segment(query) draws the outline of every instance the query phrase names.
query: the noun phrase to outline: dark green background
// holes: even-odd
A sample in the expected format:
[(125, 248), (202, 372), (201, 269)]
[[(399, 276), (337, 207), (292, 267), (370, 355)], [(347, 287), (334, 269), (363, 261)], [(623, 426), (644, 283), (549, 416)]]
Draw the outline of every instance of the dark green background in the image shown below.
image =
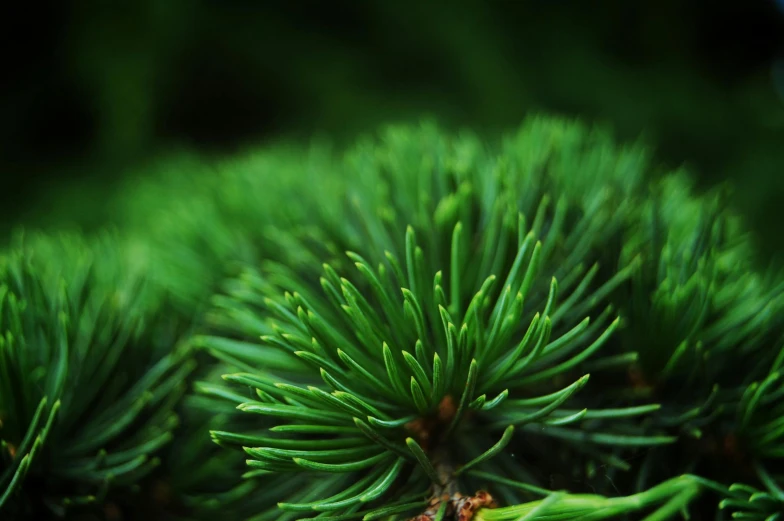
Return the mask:
[(784, 250), (780, 230), (784, 205), (784, 16), (775, 1), (741, 0), (730, 2), (663, 0), (588, 2), (547, 1), (469, 2), (306, 2), (147, 0), (112, 2), (88, 0), (38, 4), (4, 15), (4, 80), (0, 100), (0, 166), (4, 175), (0, 195), (0, 220), (5, 231), (19, 224), (50, 226), (72, 221), (89, 229), (111, 220), (111, 194), (119, 179), (141, 170), (150, 159), (182, 147), (223, 154), (274, 138), (306, 140), (318, 133), (341, 143), (382, 123), (432, 116), (448, 127), (471, 126), (490, 135), (515, 126), (530, 111), (544, 110), (611, 124), (621, 140), (642, 136), (656, 146), (662, 167), (690, 166), (705, 187), (730, 178), (738, 187), (736, 203), (749, 216), (767, 253)]

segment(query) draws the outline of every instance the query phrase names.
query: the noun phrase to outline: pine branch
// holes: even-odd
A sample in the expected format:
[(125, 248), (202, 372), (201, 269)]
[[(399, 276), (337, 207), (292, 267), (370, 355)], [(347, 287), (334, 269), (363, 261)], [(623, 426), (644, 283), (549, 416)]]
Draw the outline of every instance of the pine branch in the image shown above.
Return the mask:
[(128, 489), (158, 466), (160, 449), (171, 441), (178, 420), (173, 409), (185, 390), (183, 380), (193, 369), (193, 363), (167, 345), (155, 345), (155, 328), (147, 322), (157, 310), (156, 294), (148, 292), (132, 266), (119, 253), (121, 244), (109, 235), (92, 243), (72, 235), (59, 238), (35, 236), (22, 239), (0, 262), (0, 398), (2, 453), (0, 460), (0, 508), (4, 515), (29, 516), (61, 515), (69, 509), (105, 501), (114, 489)]
[[(319, 279), (300, 274), (280, 263), (266, 262), (227, 285), (228, 293), (215, 299), (216, 310), (211, 316), (217, 334), (199, 337), (198, 342), (220, 358), (254, 370), (226, 376), (225, 380), (255, 389), (257, 398), (237, 404), (240, 410), (260, 415), (262, 423), (285, 436), (252, 439), (239, 434), (219, 433), (219, 443), (244, 446), (251, 467), (291, 480), (319, 474), (320, 501), (284, 501), (284, 510), (328, 511), (337, 516), (373, 516), (374, 506), (395, 507), (391, 493), (367, 494), (383, 485), (397, 496), (439, 497), (445, 485), (463, 493), (472, 492), (461, 471), (509, 456), (504, 447), (521, 447), (529, 436), (551, 437), (580, 451), (602, 454), (602, 446), (648, 447), (674, 441), (670, 437), (628, 430), (637, 424), (626, 421), (656, 408), (574, 411), (554, 416), (589, 380), (580, 370), (612, 337), (620, 322), (607, 307), (607, 298), (639, 269), (637, 258), (610, 274), (583, 268), (607, 256), (602, 246), (618, 239), (631, 206), (622, 178), (596, 176), (578, 187), (564, 182), (557, 168), (536, 180), (519, 178), (537, 169), (512, 167), (522, 149), (499, 161), (483, 155), (473, 137), (450, 143), (429, 127), (417, 132), (390, 130), (385, 148), (357, 148), (347, 164), (363, 166), (355, 171), (356, 197), (349, 192), (341, 227), (323, 230), (327, 243), (356, 245), (343, 259), (330, 260)], [(581, 134), (572, 127), (537, 123), (520, 133), (533, 141), (514, 146), (532, 150), (540, 132), (578, 140)], [(476, 164), (455, 171), (428, 169), (427, 161), (447, 162), (464, 156)], [(300, 241), (297, 252), (308, 257), (319, 253)], [(525, 200), (516, 200), (519, 185), (532, 187)], [(384, 177), (386, 161), (396, 164), (395, 176)], [(396, 216), (408, 216), (413, 225), (403, 224)], [(544, 190), (560, 188), (555, 198)], [(450, 466), (439, 464), (445, 454)], [(416, 159), (409, 169), (402, 163)]]

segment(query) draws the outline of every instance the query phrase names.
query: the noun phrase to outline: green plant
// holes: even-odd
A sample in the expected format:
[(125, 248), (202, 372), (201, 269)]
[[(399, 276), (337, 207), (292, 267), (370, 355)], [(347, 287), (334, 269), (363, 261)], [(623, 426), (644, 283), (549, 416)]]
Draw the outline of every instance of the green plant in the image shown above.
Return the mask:
[(519, 131), (489, 142), (467, 132), (451, 136), (432, 124), (390, 127), (338, 156), (318, 147), (304, 151), (282, 148), (217, 162), (181, 157), (162, 169), (168, 179), (150, 178), (126, 193), (118, 215), (122, 236), (100, 240), (44, 238), (16, 243), (3, 259), (0, 281), (2, 456), (2, 513), (26, 520), (48, 503), (50, 514), (156, 519), (320, 520), (385, 519), (508, 521), (637, 518), (661, 521), (682, 513), (703, 519), (717, 515), (773, 521), (781, 514), (782, 362), (784, 284), (777, 270), (756, 270), (752, 237), (732, 211), (724, 188), (697, 194), (683, 172), (661, 173), (652, 166), (644, 146), (617, 146), (607, 131), (564, 120), (538, 117), (527, 120)]
[(174, 349), (157, 315), (161, 310), (157, 295), (146, 288), (140, 272), (145, 266), (136, 266), (129, 249), (110, 235), (90, 242), (70, 233), (61, 237), (25, 236), (0, 259), (0, 435), (0, 508), (4, 515), (24, 519), (64, 514), (68, 508), (98, 503), (109, 509), (121, 509), (122, 495), (159, 464), (160, 449), (171, 441), (178, 420), (172, 409), (185, 390), (184, 379), (194, 365)]
[[(641, 270), (641, 257), (618, 261), (636, 212), (645, 160), (639, 149), (614, 150), (605, 135), (561, 122), (534, 120), (503, 145), (506, 154), (494, 158), (473, 135), (449, 140), (432, 128), (391, 129), (380, 144), (363, 144), (345, 159), (357, 195), (348, 194), (341, 228), (327, 229), (323, 249), (299, 242), (295, 252), (329, 259), (319, 279), (270, 261), (227, 284), (225, 296), (216, 297), (212, 323), (219, 335), (198, 336), (195, 343), (245, 371), (223, 377), (230, 382), (250, 387), (256, 395), (211, 385), (200, 391), (232, 401), (243, 411), (261, 415), (258, 426), (241, 432), (214, 429), (212, 436), (220, 445), (242, 447), (249, 456), (249, 477), (275, 475), (275, 482), (299, 482), (296, 493), (282, 498), (277, 490), (268, 494), (270, 507), (277, 502), (284, 513), (270, 511), (269, 518), (293, 519), (310, 516), (373, 519), (399, 513), (441, 515), (486, 497), (477, 490), (488, 483), (506, 503), (519, 503), (527, 497), (518, 490), (542, 492), (535, 474), (560, 459), (586, 461), (570, 478), (586, 481), (597, 466), (632, 467), (622, 457), (632, 449), (672, 443), (676, 440), (643, 418), (661, 409), (658, 403), (620, 407), (607, 389), (579, 392), (588, 382), (588, 369), (613, 371), (637, 360), (637, 353), (601, 354), (621, 322), (608, 299)], [(614, 514), (653, 504), (669, 495), (685, 501), (696, 495), (699, 485), (692, 480), (684, 496), (676, 479), (645, 495), (607, 503)], [(344, 259), (329, 255), (339, 244), (362, 245)]]
[[(146, 175), (131, 178), (113, 203), (117, 207), (115, 220), (125, 233), (146, 245), (150, 258), (150, 282), (166, 294), (184, 321), (198, 324), (198, 317), (209, 297), (226, 277), (235, 274), (237, 263), (252, 263), (275, 257), (295, 227), (308, 223), (318, 223), (319, 227), (331, 224), (320, 218), (322, 205), (330, 206), (343, 190), (341, 176), (335, 170), (329, 150), (325, 145), (315, 144), (305, 150), (282, 143), (260, 151), (251, 151), (234, 157), (218, 159), (194, 153), (179, 151), (148, 165)], [(306, 267), (311, 259), (290, 256), (288, 260), (298, 267)], [(318, 187), (318, 190), (306, 190), (302, 187)]]

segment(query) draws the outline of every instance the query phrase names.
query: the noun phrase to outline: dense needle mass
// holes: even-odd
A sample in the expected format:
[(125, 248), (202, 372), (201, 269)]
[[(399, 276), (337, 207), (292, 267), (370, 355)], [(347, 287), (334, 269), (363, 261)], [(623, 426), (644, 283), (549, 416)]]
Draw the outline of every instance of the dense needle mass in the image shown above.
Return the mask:
[(618, 146), (606, 132), (563, 119), (529, 118), (518, 131), (490, 143), (469, 132), (451, 135), (430, 124), (389, 127), (338, 155), (324, 147), (276, 148), (214, 163), (183, 155), (159, 166), (164, 174), (131, 187), (118, 204), (118, 236), (36, 236), (15, 243), (0, 259), (0, 505), (2, 519), (282, 520), (551, 521), (647, 518), (662, 521), (689, 511), (701, 520), (726, 515), (756, 521), (777, 521), (782, 511), (784, 284), (780, 272), (755, 266), (753, 241), (722, 188), (698, 195), (683, 172), (658, 174), (641, 146)]
[(4, 514), (22, 519), (64, 515), (70, 507), (122, 500), (114, 490), (127, 490), (158, 466), (161, 448), (170, 443), (178, 420), (173, 410), (186, 388), (183, 381), (195, 366), (165, 342), (165, 330), (151, 322), (157, 301), (155, 295), (147, 291), (136, 267), (118, 251), (119, 241), (110, 235), (92, 243), (72, 235), (54, 238), (36, 236), (20, 239), (15, 250), (0, 259), (0, 386), (0, 412), (2, 416), (0, 468), (0, 508)]
[[(214, 324), (223, 334), (198, 336), (194, 342), (243, 372), (225, 375), (227, 381), (254, 389), (252, 400), (237, 387), (204, 387), (203, 392), (237, 401), (239, 410), (260, 415), (267, 434), (212, 431), (217, 443), (244, 447), (251, 471), (312, 484), (278, 505), (290, 519), (325, 512), (372, 519), (394, 508), (413, 514), (442, 497), (470, 496), (491, 482), (499, 497), (518, 502), (524, 497), (503, 481), (530, 482), (537, 469), (527, 468), (528, 447), (564, 446), (602, 462), (619, 459), (607, 446), (646, 447), (674, 442), (674, 438), (654, 431), (638, 433), (639, 418), (659, 409), (659, 404), (608, 408), (595, 399), (579, 400), (580, 392), (589, 383), (588, 366), (613, 365), (612, 355), (600, 356), (621, 322), (608, 298), (640, 269), (640, 257), (621, 264), (617, 256), (637, 194), (633, 166), (644, 159), (633, 150), (614, 153), (602, 136), (586, 136), (578, 126), (535, 121), (504, 145), (515, 152), (496, 158), (470, 136), (450, 141), (430, 128), (390, 130), (382, 144), (361, 146), (346, 160), (363, 196), (348, 193), (343, 229), (324, 230), (320, 243), (303, 234), (294, 250), (327, 259), (319, 278), (299, 276), (282, 263), (268, 262), (259, 269), (250, 268), (226, 287), (226, 295), (215, 298)], [(346, 244), (359, 246), (343, 258), (329, 255)], [(578, 173), (572, 176), (562, 163), (567, 157)]]

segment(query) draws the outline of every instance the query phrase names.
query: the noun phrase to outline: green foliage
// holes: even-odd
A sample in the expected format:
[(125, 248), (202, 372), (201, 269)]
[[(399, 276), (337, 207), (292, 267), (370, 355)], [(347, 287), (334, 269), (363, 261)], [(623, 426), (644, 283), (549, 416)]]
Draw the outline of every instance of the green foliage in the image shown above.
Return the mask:
[(752, 458), (762, 481), (767, 483), (771, 482), (762, 462), (768, 461), (772, 464), (784, 459), (784, 414), (782, 398), (784, 394), (784, 383), (781, 378), (782, 363), (784, 363), (784, 347), (773, 362), (767, 375), (759, 381), (754, 381), (745, 388), (737, 401), (734, 433), (740, 438), (741, 449)]
[[(639, 258), (619, 265), (610, 253), (620, 245), (646, 163), (639, 149), (615, 151), (606, 135), (559, 121), (534, 120), (502, 145), (510, 153), (494, 157), (475, 136), (446, 139), (434, 128), (390, 129), (379, 144), (364, 142), (346, 158), (347, 176), (353, 180), (338, 228), (327, 229), (317, 245), (302, 239), (295, 247), (296, 254), (329, 260), (318, 279), (295, 272), (283, 263), (267, 262), (227, 284), (226, 295), (214, 298), (213, 326), (221, 335), (198, 336), (193, 342), (244, 371), (223, 378), (254, 389), (255, 397), (209, 386), (202, 391), (230, 399), (243, 411), (260, 415), (269, 433), (211, 432), (217, 443), (245, 448), (251, 469), (311, 484), (285, 500), (269, 495), (293, 520), (307, 512), (371, 518), (391, 507), (415, 513), (427, 497), (439, 490), (473, 492), (478, 484), (471, 471), (484, 467), (503, 478), (529, 482), (536, 471), (524, 456), (531, 437), (552, 438), (544, 446), (560, 452), (565, 445), (602, 464), (624, 465), (617, 448), (644, 447), (673, 442), (674, 438), (637, 430), (636, 419), (660, 408), (654, 403), (639, 407), (593, 408), (598, 399), (576, 400), (588, 380), (585, 367), (591, 363), (598, 369), (619, 363), (617, 359), (595, 357), (621, 323), (606, 299), (640, 267)], [(498, 492), (513, 503), (522, 500), (515, 490), (496, 483)], [(349, 251), (344, 258), (333, 256), (341, 244), (356, 245), (361, 253)], [(560, 407), (567, 401), (576, 401), (577, 408)]]
[[(225, 401), (200, 394), (191, 393), (182, 400), (180, 411), (182, 425), (177, 442), (171, 445), (163, 459), (164, 477), (167, 481), (169, 496), (169, 515), (173, 509), (179, 513), (173, 518), (184, 520), (213, 519), (217, 517), (228, 519), (250, 519), (269, 506), (265, 498), (254, 494), (256, 483), (252, 480), (244, 479), (244, 459), (239, 452), (225, 450), (213, 442), (209, 435), (210, 430), (222, 428), (241, 429), (247, 427), (249, 422)], [(221, 365), (211, 369), (201, 377), (208, 379), (226, 372), (228, 367)], [(203, 383), (198, 387), (210, 386)]]
[(762, 491), (744, 484), (734, 484), (729, 487), (726, 494), (727, 498), (721, 501), (719, 509), (731, 511), (733, 518), (740, 518), (758, 521), (774, 521), (780, 518), (784, 509), (784, 491), (772, 481), (768, 481), (769, 491)]
[(579, 495), (551, 492), (543, 499), (509, 507), (481, 511), (474, 519), (478, 521), (502, 521), (524, 519), (555, 519), (564, 520), (589, 518), (594, 519), (605, 519), (615, 517), (622, 513), (627, 514), (659, 506), (654, 512), (645, 517), (645, 521), (652, 521), (664, 519), (685, 508), (700, 492), (700, 480), (691, 476), (683, 475), (639, 493), (630, 496), (609, 498), (601, 496), (584, 494)]
[[(289, 241), (287, 234), (280, 232), (307, 221), (324, 224), (319, 218), (319, 208), (326, 202), (332, 202), (341, 190), (341, 178), (332, 171), (329, 149), (321, 145), (314, 145), (303, 152), (283, 143), (271, 150), (247, 153), (238, 157), (219, 160), (181, 151), (151, 167), (147, 175), (130, 180), (117, 201), (116, 221), (130, 235), (149, 247), (151, 281), (167, 294), (186, 321), (194, 322), (199, 310), (227, 275), (236, 272), (235, 263), (252, 263), (275, 256), (281, 242)], [(295, 267), (307, 266), (308, 259), (294, 257)], [(319, 191), (302, 188), (319, 186)]]
[(159, 450), (171, 440), (178, 420), (172, 409), (185, 390), (183, 380), (194, 366), (174, 350), (162, 327), (156, 327), (157, 297), (147, 290), (133, 258), (120, 258), (131, 251), (110, 235), (91, 242), (70, 234), (63, 237), (25, 237), (0, 260), (0, 407), (2, 451), (0, 458), (0, 507), (5, 514), (26, 519), (61, 514), (69, 507), (113, 500), (111, 494), (115, 488), (128, 488), (159, 465)]
[[(635, 350), (639, 357), (629, 371), (629, 394), (632, 400), (645, 403), (653, 398), (663, 405), (653, 418), (655, 423), (682, 438), (675, 453), (668, 448), (652, 450), (646, 457), (636, 480), (636, 490), (642, 490), (672, 474), (674, 468), (679, 472), (701, 472), (712, 466), (711, 474), (735, 480), (737, 465), (736, 442), (747, 444), (748, 438), (738, 439), (742, 425), (734, 410), (745, 407), (739, 403), (743, 389), (756, 379), (767, 377), (778, 349), (784, 318), (784, 289), (780, 275), (772, 270), (761, 272), (754, 269), (752, 239), (730, 207), (727, 188), (723, 187), (696, 196), (687, 175), (679, 172), (662, 178), (653, 183), (626, 242), (623, 257), (641, 256), (645, 261), (630, 285), (616, 299), (628, 320), (623, 336), (623, 352)], [(750, 445), (737, 448), (744, 455), (753, 450)]]
[(346, 520), (353, 519), (481, 520), (666, 519), (686, 512), (772, 521), (781, 513), (784, 280), (776, 270), (756, 270), (752, 237), (734, 213), (724, 188), (697, 195), (684, 172), (659, 174), (642, 146), (617, 146), (607, 131), (559, 119), (531, 118), (516, 132), (489, 144), (470, 132), (448, 135), (432, 124), (393, 126), (338, 155), (319, 145), (304, 150), (283, 146), (220, 162), (184, 155), (127, 190), (116, 214), (123, 234), (95, 239), (38, 237), (16, 242), (3, 258), (0, 274), (0, 440), (2, 513), (24, 520), (36, 515), (120, 512), (130, 519)]
[[(728, 205), (726, 195), (719, 189), (698, 197), (691, 195), (692, 189), (685, 175), (671, 175), (655, 183), (645, 204), (641, 207), (638, 228), (627, 243), (627, 256), (642, 254), (647, 263), (635, 279), (635, 286), (629, 295), (630, 342), (641, 352), (640, 369), (663, 385), (669, 380), (679, 379), (679, 383), (713, 382), (727, 368), (726, 355), (750, 354), (766, 342), (781, 320), (776, 312), (783, 308), (784, 287), (752, 269), (750, 240)], [(654, 344), (640, 349), (640, 341)]]

